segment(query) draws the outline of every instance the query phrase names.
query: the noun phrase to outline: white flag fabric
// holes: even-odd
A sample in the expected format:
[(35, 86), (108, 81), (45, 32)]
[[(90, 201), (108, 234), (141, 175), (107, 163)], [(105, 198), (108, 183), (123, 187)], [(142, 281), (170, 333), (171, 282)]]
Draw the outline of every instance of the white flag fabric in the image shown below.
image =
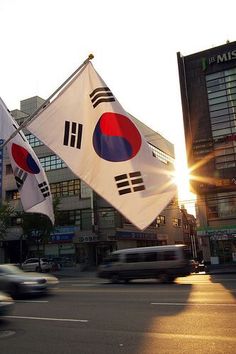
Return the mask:
[(140, 230), (146, 228), (166, 206), (176, 194), (176, 187), (172, 181), (171, 170), (173, 166), (164, 163), (154, 156), (150, 147), (132, 120), (131, 116), (124, 110), (115, 97), (89, 62), (64, 90), (32, 121), (28, 124), (27, 129), (58, 155), (76, 175), (80, 178), (121, 213)]
[[(40, 213), (47, 215), (54, 225), (54, 215), (49, 184), (45, 173), (36, 155), (31, 147), (22, 131), (21, 131), (6, 144), (9, 157), (18, 190), (20, 194), (22, 206), (25, 212)], [(12, 135), (19, 126), (18, 125), (11, 115), (2, 99), (0, 97), (0, 139), (7, 140)]]

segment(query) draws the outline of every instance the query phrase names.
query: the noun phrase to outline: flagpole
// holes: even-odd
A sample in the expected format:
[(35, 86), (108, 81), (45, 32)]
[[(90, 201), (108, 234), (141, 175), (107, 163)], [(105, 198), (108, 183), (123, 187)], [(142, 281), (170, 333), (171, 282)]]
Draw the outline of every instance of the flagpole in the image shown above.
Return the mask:
[(50, 101), (66, 84), (91, 60), (95, 57), (94, 56), (93, 54), (89, 54), (88, 58), (65, 80), (39, 107), (16, 129), (10, 136), (7, 140), (6, 139), (2, 145), (0, 145), (0, 149), (2, 149), (11, 139), (17, 135), (17, 133), (27, 126), (27, 125), (41, 110), (47, 106)]

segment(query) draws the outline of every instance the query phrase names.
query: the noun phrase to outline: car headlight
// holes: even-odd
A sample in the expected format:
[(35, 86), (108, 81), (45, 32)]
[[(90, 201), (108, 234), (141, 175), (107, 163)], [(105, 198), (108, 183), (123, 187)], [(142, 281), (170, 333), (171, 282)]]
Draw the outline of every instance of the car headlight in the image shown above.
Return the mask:
[(25, 281), (21, 283), (24, 285), (36, 285), (39, 283), (36, 281)]
[(9, 296), (7, 295), (5, 295), (2, 297), (1, 298), (0, 304), (9, 303), (13, 303), (13, 299)]

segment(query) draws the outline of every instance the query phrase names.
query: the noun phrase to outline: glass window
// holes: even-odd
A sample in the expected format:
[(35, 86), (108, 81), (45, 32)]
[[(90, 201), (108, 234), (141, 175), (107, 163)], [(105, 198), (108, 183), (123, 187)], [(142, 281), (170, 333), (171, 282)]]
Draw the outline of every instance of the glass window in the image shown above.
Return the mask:
[(110, 228), (115, 226), (115, 213), (114, 209), (103, 209), (98, 211), (99, 221), (99, 226), (102, 228)]
[(217, 140), (221, 139), (221, 145), (227, 145), (228, 149), (233, 147), (228, 138), (234, 136), (236, 129), (236, 68), (232, 68), (232, 69), (219, 72), (212, 74), (206, 76), (206, 83), (208, 94), (208, 99), (211, 123), (212, 133), (213, 138), (216, 140), (214, 147), (216, 154), (215, 162), (217, 169), (221, 169), (235, 167), (236, 156), (234, 151), (230, 150), (226, 151), (226, 148), (219, 151), (219, 144), (217, 144)]
[(226, 128), (230, 128), (231, 126), (231, 122), (229, 121), (224, 121), (226, 122), (215, 123), (215, 121), (213, 125), (212, 123), (212, 127), (213, 131), (220, 129)]
[(174, 251), (164, 251), (163, 256), (164, 260), (167, 261), (174, 260), (176, 259), (176, 255)]
[(222, 95), (219, 97), (209, 99), (209, 103), (211, 106), (215, 104), (226, 102), (228, 101), (228, 100), (227, 96), (222, 96)]
[(236, 68), (230, 68), (232, 69), (225, 70), (225, 75), (229, 75), (236, 74)]
[(118, 254), (114, 254), (112, 255), (111, 255), (105, 258), (104, 260), (104, 264), (114, 263), (119, 261), (119, 256)]
[(227, 109), (225, 109), (216, 111), (210, 112), (210, 117), (213, 118), (220, 117), (225, 115), (229, 115), (230, 113), (235, 113), (233, 111), (231, 112), (231, 109), (229, 108)]
[(35, 147), (43, 145), (43, 143), (36, 137), (32, 134), (27, 134), (26, 137), (28, 141), (31, 146), (31, 147)]
[(143, 261), (146, 262), (153, 262), (157, 261), (157, 253), (155, 252), (147, 252), (149, 253), (144, 253), (143, 256)]
[(140, 254), (138, 253), (129, 253), (131, 254), (126, 254), (126, 262), (129, 263), (133, 263), (140, 262), (141, 260)]
[(224, 76), (223, 72), (219, 72), (215, 73), (207, 75), (206, 80), (208, 85), (209, 82), (212, 82), (212, 80), (217, 79), (219, 79), (223, 77)]
[(6, 199), (7, 201), (14, 200), (19, 200), (20, 198), (20, 194), (18, 190), (13, 190), (11, 191), (6, 191)]
[(174, 163), (174, 159), (170, 156), (165, 153), (161, 150), (157, 148), (149, 143), (150, 148), (151, 147), (153, 154), (153, 156), (158, 158), (158, 159), (166, 164), (169, 162), (170, 163)]
[(81, 180), (81, 198), (90, 198), (92, 194), (92, 190), (85, 182)]
[(232, 129), (230, 128), (226, 129), (221, 129), (212, 131), (213, 138), (214, 137), (216, 137), (230, 135), (232, 133)]
[(91, 209), (84, 209), (82, 210), (81, 211), (81, 230), (91, 230), (92, 228), (92, 213)]
[(160, 224), (164, 225), (166, 221), (165, 220), (165, 216), (163, 215), (159, 215), (157, 218), (157, 222), (156, 220), (157, 225), (161, 225)]
[(222, 122), (226, 122), (232, 120), (236, 119), (235, 118), (235, 116), (233, 115), (226, 114), (228, 115), (222, 115), (214, 117), (211, 117), (211, 120), (212, 124), (220, 123)]
[(66, 167), (65, 163), (57, 156), (55, 155), (51, 155), (49, 156), (43, 157), (39, 159), (45, 171), (47, 171), (64, 168)]
[(225, 82), (229, 82), (234, 81), (232, 82), (236, 81), (236, 75), (230, 75), (225, 77)]
[(80, 180), (78, 179), (74, 179), (76, 180), (72, 180), (55, 183), (50, 184), (51, 194), (54, 196), (60, 197), (71, 196), (79, 195), (80, 193)]
[(180, 227), (181, 225), (181, 219), (177, 218), (172, 218), (172, 222), (173, 226)]
[(81, 211), (78, 209), (74, 210), (59, 211), (58, 214), (57, 222), (59, 226), (64, 226), (73, 225), (80, 226), (80, 218), (81, 220), (80, 213)]
[(228, 104), (227, 102), (225, 103), (218, 104), (212, 105), (210, 105), (209, 108), (211, 112), (218, 110), (220, 110), (228, 108)]
[(208, 218), (235, 218), (236, 216), (236, 192), (232, 192), (230, 193), (220, 193), (209, 195), (207, 197), (207, 204)]

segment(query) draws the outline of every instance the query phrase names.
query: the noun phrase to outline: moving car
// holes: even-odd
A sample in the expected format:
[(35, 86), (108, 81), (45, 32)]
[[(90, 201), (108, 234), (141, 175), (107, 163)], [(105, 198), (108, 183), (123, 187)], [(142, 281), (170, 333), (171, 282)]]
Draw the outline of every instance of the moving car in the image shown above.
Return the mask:
[(45, 258), (40, 258), (40, 261), (39, 258), (28, 258), (30, 259), (26, 259), (22, 264), (21, 268), (25, 271), (43, 272), (47, 272), (50, 271), (52, 266), (50, 262)]
[(43, 275), (40, 273), (27, 273), (22, 270), (16, 266), (9, 264), (0, 265), (0, 290), (8, 293), (14, 298), (24, 295), (36, 294), (40, 294), (45, 293), (54, 286), (58, 283), (58, 279), (52, 275), (46, 274), (48, 275)]
[(9, 295), (2, 292), (0, 292), (0, 316), (3, 315), (1, 316), (9, 315), (12, 311), (14, 307), (14, 302), (12, 298)]
[(186, 249), (185, 245), (169, 245), (165, 246), (158, 246), (144, 247), (125, 249), (113, 252), (105, 261), (105, 262), (98, 267), (97, 277), (109, 279), (114, 283), (118, 282), (121, 280), (128, 281), (133, 279), (146, 278), (157, 278), (163, 283), (172, 282), (178, 277), (186, 276), (191, 274), (191, 264), (188, 258), (188, 252)]

